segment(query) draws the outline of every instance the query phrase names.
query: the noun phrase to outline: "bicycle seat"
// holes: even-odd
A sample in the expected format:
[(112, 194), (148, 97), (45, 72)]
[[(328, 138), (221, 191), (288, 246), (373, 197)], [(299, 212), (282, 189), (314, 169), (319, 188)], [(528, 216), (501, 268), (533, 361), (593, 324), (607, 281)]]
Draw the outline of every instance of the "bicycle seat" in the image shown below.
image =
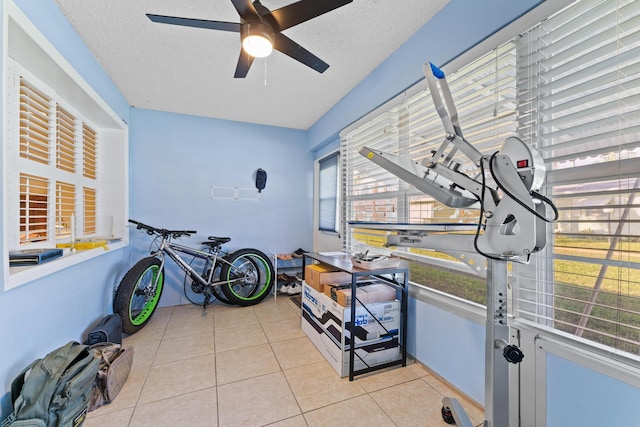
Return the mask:
[(207, 245), (213, 248), (219, 247), (221, 245), (227, 243), (232, 239), (228, 237), (221, 237), (209, 236), (207, 241), (202, 242), (203, 245)]

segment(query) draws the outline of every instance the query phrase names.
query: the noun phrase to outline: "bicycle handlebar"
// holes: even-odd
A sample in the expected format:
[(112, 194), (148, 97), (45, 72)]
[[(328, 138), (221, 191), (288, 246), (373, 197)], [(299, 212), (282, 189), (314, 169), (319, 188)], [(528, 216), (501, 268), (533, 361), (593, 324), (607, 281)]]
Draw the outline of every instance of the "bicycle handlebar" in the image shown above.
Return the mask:
[(158, 228), (130, 219), (129, 218), (128, 222), (135, 224), (137, 229), (141, 229), (146, 231), (150, 235), (156, 234), (166, 238), (167, 237), (178, 238), (182, 236), (189, 236), (198, 232), (194, 230), (170, 230), (162, 228)]

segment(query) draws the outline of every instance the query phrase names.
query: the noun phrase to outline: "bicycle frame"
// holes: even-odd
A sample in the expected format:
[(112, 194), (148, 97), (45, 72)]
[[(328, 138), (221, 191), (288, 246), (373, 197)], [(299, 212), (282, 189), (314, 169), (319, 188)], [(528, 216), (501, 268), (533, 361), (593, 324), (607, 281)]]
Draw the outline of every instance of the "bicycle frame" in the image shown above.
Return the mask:
[[(239, 278), (232, 280), (228, 280), (212, 282), (216, 265), (223, 263), (230, 265), (228, 262), (218, 255), (218, 250), (211, 252), (207, 252), (183, 245), (172, 242), (167, 238), (162, 238), (158, 248), (151, 255), (161, 259), (161, 268), (164, 268), (165, 262), (165, 254), (169, 256), (184, 272), (204, 286), (216, 286), (234, 283), (243, 280)], [(196, 271), (180, 256), (179, 252), (187, 254), (202, 259), (208, 259), (212, 264), (210, 269), (209, 277), (206, 279)], [(154, 282), (154, 287), (157, 285)]]
[[(197, 234), (195, 230), (172, 230), (150, 226), (134, 220), (129, 219), (137, 228), (154, 237), (150, 248), (149, 255), (139, 260), (126, 272), (116, 290), (114, 297), (114, 312), (119, 313), (123, 321), (123, 331), (129, 334), (137, 332), (148, 322), (158, 305), (164, 286), (164, 270), (166, 257), (171, 258), (185, 274), (184, 288), (187, 299), (193, 304), (200, 305), (191, 299), (187, 293), (187, 277), (192, 280), (191, 291), (204, 297), (202, 304), (203, 308), (216, 299), (227, 304), (246, 306), (257, 304), (268, 295), (274, 283), (274, 269), (267, 255), (255, 248), (242, 248), (228, 254), (221, 249), (223, 244), (229, 242), (231, 238), (209, 236), (204, 248), (196, 248), (172, 242), (171, 239)], [(203, 260), (204, 264), (200, 272), (200, 266), (191, 266), (196, 258)], [(187, 260), (185, 254), (194, 258)]]

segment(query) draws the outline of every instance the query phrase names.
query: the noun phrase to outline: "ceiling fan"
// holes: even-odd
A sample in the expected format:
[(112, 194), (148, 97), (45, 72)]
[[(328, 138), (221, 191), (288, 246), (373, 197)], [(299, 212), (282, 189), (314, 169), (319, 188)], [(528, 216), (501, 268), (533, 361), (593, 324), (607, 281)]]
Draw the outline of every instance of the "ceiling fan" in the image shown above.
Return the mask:
[(236, 78), (245, 78), (254, 58), (267, 56), (275, 49), (311, 68), (322, 74), (327, 69), (329, 65), (313, 54), (280, 32), (289, 28), (331, 11), (352, 2), (354, 0), (301, 0), (273, 11), (269, 10), (257, 0), (230, 0), (240, 16), (240, 23), (196, 19), (150, 14), (146, 14), (151, 21), (159, 23), (235, 32), (239, 32), (241, 37), (242, 45), (234, 76)]

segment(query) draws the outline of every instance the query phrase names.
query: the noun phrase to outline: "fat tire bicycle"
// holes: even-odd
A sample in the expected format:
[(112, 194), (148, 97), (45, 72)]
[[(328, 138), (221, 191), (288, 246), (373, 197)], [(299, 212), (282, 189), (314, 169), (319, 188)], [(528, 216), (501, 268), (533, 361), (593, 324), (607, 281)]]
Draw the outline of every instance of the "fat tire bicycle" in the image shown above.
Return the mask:
[[(269, 295), (274, 283), (274, 269), (269, 257), (257, 249), (247, 248), (228, 253), (222, 252), (222, 245), (231, 241), (229, 237), (209, 236), (207, 241), (202, 242), (203, 247), (198, 249), (172, 242), (173, 239), (196, 234), (195, 230), (170, 230), (151, 226), (129, 219), (137, 228), (155, 237), (151, 246), (150, 256), (141, 259), (125, 274), (116, 290), (114, 298), (114, 313), (118, 313), (122, 319), (122, 331), (130, 335), (143, 328), (150, 319), (158, 305), (164, 286), (164, 269), (166, 256), (173, 260), (185, 273), (185, 294), (192, 303), (196, 304), (187, 294), (187, 277), (191, 279), (190, 290), (203, 296), (203, 308), (217, 299), (225, 303), (243, 306), (256, 305)], [(198, 271), (192, 266), (195, 259), (201, 260)], [(187, 262), (183, 254), (194, 257), (191, 262)]]

